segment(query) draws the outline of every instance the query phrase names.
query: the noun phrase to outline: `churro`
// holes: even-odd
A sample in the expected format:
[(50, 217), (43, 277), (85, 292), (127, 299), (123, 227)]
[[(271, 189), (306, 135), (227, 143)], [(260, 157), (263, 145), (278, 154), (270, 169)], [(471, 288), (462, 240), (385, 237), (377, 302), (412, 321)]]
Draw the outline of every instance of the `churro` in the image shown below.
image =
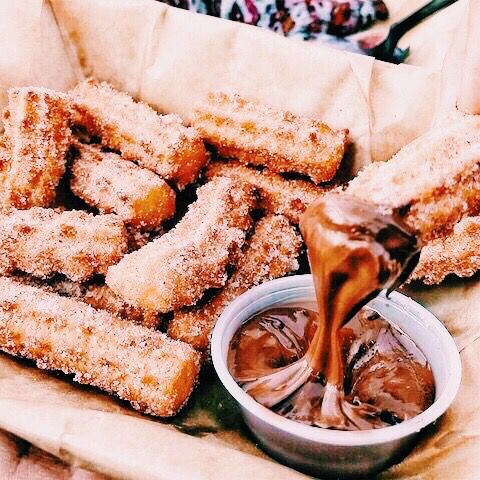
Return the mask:
[(49, 277), (56, 273), (61, 273), (75, 281), (83, 281), (97, 273), (105, 273), (109, 266), (119, 261), (126, 251), (126, 233), (122, 221), (115, 215), (101, 215), (95, 216), (82, 211), (59, 211), (37, 207), (26, 210), (13, 210), (0, 213), (0, 272), (6, 273), (17, 269), (41, 278)]
[(151, 170), (163, 178), (174, 181), (180, 189), (196, 180), (199, 172), (208, 160), (208, 155), (202, 140), (194, 128), (184, 126), (180, 117), (176, 115), (160, 115), (145, 103), (137, 102), (127, 94), (116, 90), (105, 82), (99, 83), (89, 80), (80, 84), (70, 92), (74, 105), (74, 122), (84, 126), (90, 132), (100, 137), (103, 144), (121, 152), (123, 158), (137, 163), (141, 166)]
[(375, 163), (368, 166), (348, 185), (347, 192), (360, 198), (371, 201), (397, 211), (404, 217), (406, 223), (426, 241), (449, 233), (457, 221), (465, 215), (476, 215), (480, 210), (480, 120), (474, 116), (465, 116), (452, 122), (448, 125), (432, 130), (401, 149), (391, 160), (385, 163)]
[(438, 238), (426, 244), (422, 249), (419, 262), (411, 277), (411, 280), (420, 279), (426, 284), (431, 285), (441, 283), (447, 275), (453, 274), (459, 277), (469, 277), (476, 273), (480, 268), (480, 217), (466, 217), (454, 226), (453, 232), (444, 238)]
[(169, 416), (175, 414), (185, 403), (194, 387), (199, 369), (199, 356), (193, 348), (181, 342), (170, 339), (163, 334), (118, 318), (105, 311), (96, 310), (82, 302), (19, 283), (4, 277), (0, 277), (0, 349), (10, 354), (34, 360), (39, 368), (59, 371), (74, 375), (74, 381), (95, 386), (131, 403), (134, 409), (157, 416)]
[(5, 172), (3, 190), (3, 204), (23, 209), (38, 206), (48, 207), (54, 201), (57, 187), (65, 171), (65, 156), (71, 141), (71, 132), (69, 128), (70, 112), (66, 95), (42, 88), (25, 87), (8, 90), (8, 105), (3, 114), (4, 126), (11, 158)]
[(331, 188), (317, 186), (307, 181), (301, 180), (288, 180), (277, 174), (264, 171), (261, 172), (253, 168), (244, 166), (235, 161), (227, 162), (214, 161), (209, 164), (205, 173), (206, 177), (210, 179), (220, 176), (225, 176), (233, 179), (237, 181), (244, 181), (253, 185), (256, 189), (259, 195), (259, 207), (269, 214), (275, 214), (284, 215), (292, 224), (299, 224), (299, 219), (309, 205)]
[(138, 250), (127, 255), (116, 265), (109, 268), (106, 279), (107, 284), (130, 304), (158, 312), (165, 312), (196, 303), (207, 289), (222, 287), (227, 279), (226, 267), (237, 258), (251, 222), (249, 213), (255, 201), (252, 187), (244, 183), (238, 183), (223, 176), (206, 184), (197, 191), (198, 199), (190, 207), (188, 211), (176, 226), (164, 235)]
[(285, 275), (298, 269), (297, 259), (302, 242), (299, 235), (283, 216), (269, 216), (259, 221), (251, 238), (239, 262), (236, 270), (227, 282), (224, 288), (204, 306), (185, 309), (175, 313), (174, 317), (169, 323), (168, 334), (173, 338), (178, 339), (190, 344), (200, 350), (205, 350), (209, 347), (210, 335), (218, 318), (228, 303), (253, 286)]
[(175, 193), (165, 181), (151, 171), (140, 167), (130, 162), (126, 162), (118, 155), (114, 153), (105, 153), (92, 146), (77, 144), (79, 155), (73, 162), (71, 169), (71, 177), (70, 186), (73, 193), (89, 205), (97, 208), (102, 213), (116, 213), (127, 224), (138, 228), (153, 229), (157, 227), (164, 221), (172, 217), (175, 212)]
[(296, 116), (289, 112), (278, 111), (261, 104), (248, 101), (238, 96), (220, 93), (209, 95), (205, 101), (198, 105), (194, 113), (193, 123), (207, 142), (214, 146), (221, 156), (238, 159), (243, 163), (265, 167), (274, 172), (294, 172), (308, 176), (316, 183), (329, 181), (335, 176), (345, 152), (347, 137), (347, 130), (333, 130), (319, 120)]

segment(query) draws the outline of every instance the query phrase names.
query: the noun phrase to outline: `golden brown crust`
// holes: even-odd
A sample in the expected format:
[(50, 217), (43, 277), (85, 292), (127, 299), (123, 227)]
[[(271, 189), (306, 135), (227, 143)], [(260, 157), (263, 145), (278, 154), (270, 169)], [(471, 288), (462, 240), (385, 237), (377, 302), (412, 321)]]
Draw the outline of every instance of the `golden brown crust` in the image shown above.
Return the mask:
[(39, 368), (60, 371), (74, 375), (74, 381), (97, 387), (130, 402), (135, 409), (157, 416), (169, 416), (175, 414), (185, 403), (194, 387), (199, 371), (199, 355), (188, 345), (168, 338), (163, 334), (117, 318), (105, 311), (96, 310), (80, 301), (65, 297), (0, 277), (0, 349), (10, 354), (34, 360)]
[(100, 137), (104, 145), (120, 151), (124, 159), (134, 161), (143, 167), (151, 170), (163, 178), (174, 181), (180, 189), (196, 180), (200, 171), (209, 158), (202, 140), (195, 129), (183, 126), (181, 118), (176, 115), (161, 115), (144, 103), (135, 101), (128, 94), (115, 90), (105, 82), (99, 83), (89, 80), (80, 84), (70, 92), (74, 105), (74, 122), (83, 126), (91, 133)]
[(350, 182), (346, 192), (359, 197), (400, 211), (411, 228), (418, 232), (425, 242), (450, 232), (456, 222), (466, 215), (476, 215), (480, 209), (480, 119), (474, 116), (458, 117), (448, 125), (434, 129), (403, 148), (388, 162), (371, 164)]
[(237, 256), (251, 222), (249, 213), (255, 201), (252, 187), (244, 183), (238, 184), (230, 179), (221, 177), (206, 184), (197, 191), (198, 199), (190, 207), (187, 213), (174, 228), (164, 235), (136, 251), (127, 255), (116, 265), (109, 268), (106, 283), (119, 295), (132, 305), (159, 312), (166, 312), (196, 303), (207, 289), (222, 287), (227, 279), (226, 268)]
[(300, 216), (302, 215), (308, 206), (315, 202), (322, 194), (331, 189), (331, 187), (323, 187), (317, 186), (310, 182), (302, 180), (288, 180), (277, 174), (269, 172), (265, 170), (261, 172), (253, 168), (244, 166), (239, 163), (234, 161), (226, 162), (215, 161), (210, 163), (207, 168), (205, 173), (207, 178), (210, 179), (220, 176), (225, 176), (240, 181), (244, 181), (249, 183), (256, 188), (259, 195), (259, 207), (269, 214), (275, 214), (284, 215), (292, 224), (298, 224)]
[(169, 325), (168, 334), (173, 338), (178, 339), (190, 344), (200, 350), (205, 350), (209, 347), (210, 336), (217, 320), (223, 310), (230, 302), (253, 286), (275, 278), (281, 277), (298, 269), (298, 264), (297, 260), (302, 242), (300, 236), (283, 216), (269, 216), (259, 221), (251, 238), (240, 259), (236, 270), (228, 281), (223, 289), (204, 306), (181, 310), (175, 314)]
[(35, 207), (28, 210), (13, 210), (0, 213), (0, 270), (5, 273), (17, 269), (44, 278), (60, 272), (75, 281), (83, 281), (97, 273), (105, 273), (108, 267), (117, 262), (123, 256), (127, 249), (125, 229), (120, 219), (114, 215), (101, 215), (95, 216), (82, 211), (60, 211)]
[(329, 181), (335, 176), (344, 155), (347, 138), (347, 130), (334, 130), (318, 120), (296, 116), (291, 113), (278, 111), (263, 105), (247, 101), (238, 95), (211, 94), (195, 110), (193, 123), (208, 143), (212, 144), (221, 156), (237, 159), (243, 163), (252, 165), (265, 166), (273, 172), (294, 172), (308, 176), (316, 183)]
[(64, 94), (41, 88), (26, 87), (8, 90), (8, 105), (3, 114), (4, 123), (10, 160), (3, 179), (4, 187), (3, 204), (23, 209), (38, 206), (49, 207), (54, 200), (57, 186), (65, 171), (65, 156), (71, 141), (71, 132), (69, 128), (70, 116), (70, 111), (67, 98)]
[(165, 181), (151, 171), (142, 168), (130, 162), (126, 162), (119, 156), (113, 153), (104, 153), (99, 149), (88, 145), (76, 144), (79, 155), (72, 163), (70, 186), (73, 193), (91, 206), (98, 208), (101, 213), (116, 213), (125, 222), (131, 226), (148, 230), (155, 229), (164, 221), (172, 217), (175, 212), (175, 192)]
[(419, 263), (411, 276), (411, 280), (421, 279), (425, 284), (431, 285), (441, 283), (447, 275), (452, 274), (462, 277), (469, 277), (476, 273), (480, 268), (480, 217), (466, 217), (454, 226), (453, 232), (449, 235), (443, 238), (436, 239), (426, 244), (422, 249)]

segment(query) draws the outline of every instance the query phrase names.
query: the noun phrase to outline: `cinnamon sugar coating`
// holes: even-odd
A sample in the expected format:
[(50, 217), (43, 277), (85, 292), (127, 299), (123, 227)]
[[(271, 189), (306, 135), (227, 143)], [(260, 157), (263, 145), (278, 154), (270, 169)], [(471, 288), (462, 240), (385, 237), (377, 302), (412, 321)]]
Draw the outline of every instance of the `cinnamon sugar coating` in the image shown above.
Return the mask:
[(159, 312), (166, 312), (196, 303), (207, 289), (222, 287), (227, 279), (226, 269), (237, 257), (251, 223), (251, 219), (249, 213), (255, 201), (253, 190), (248, 184), (235, 182), (229, 178), (220, 177), (199, 188), (197, 192), (198, 197), (185, 215), (174, 228), (164, 235), (136, 251), (127, 255), (117, 264), (108, 269), (106, 281), (113, 291), (135, 306)]
[(60, 211), (35, 207), (28, 210), (12, 210), (0, 213), (0, 270), (4, 273), (17, 269), (44, 278), (60, 272), (75, 281), (83, 281), (97, 273), (105, 273), (109, 266), (119, 261), (127, 250), (126, 234), (123, 222), (115, 215), (101, 215), (95, 216), (82, 211)]
[(465, 215), (475, 215), (480, 213), (480, 119), (475, 116), (465, 116), (461, 118), (455, 118), (450, 124), (432, 130), (401, 149), (392, 159), (384, 163), (375, 163), (368, 166), (354, 179), (350, 183), (346, 191), (353, 195), (399, 211), (412, 229), (418, 233), (425, 242), (452, 232), (453, 225)]
[(200, 132), (206, 141), (215, 147), (221, 156), (238, 159), (242, 163), (266, 167), (273, 172), (294, 172), (308, 176), (316, 183), (329, 181), (335, 176), (345, 152), (347, 137), (347, 130), (333, 130), (321, 121), (311, 118), (300, 117), (288, 112), (276, 110), (263, 105), (246, 100), (237, 95), (210, 94), (195, 110), (193, 124)]
[(195, 181), (200, 171), (208, 160), (208, 155), (202, 140), (197, 131), (193, 128), (184, 126), (180, 117), (174, 114), (160, 115), (145, 103), (137, 102), (126, 93), (117, 91), (105, 82), (99, 83), (88, 79), (69, 92), (74, 104), (74, 122), (83, 126), (91, 133), (100, 137), (104, 145), (121, 152), (123, 158), (131, 161), (158, 174), (162, 178), (174, 181), (180, 189)]
[(221, 291), (204, 306), (185, 309), (175, 313), (174, 317), (169, 324), (168, 333), (171, 337), (188, 343), (197, 349), (205, 351), (209, 346), (210, 336), (218, 318), (227, 305), (237, 297), (252, 287), (266, 281), (281, 277), (298, 269), (297, 259), (302, 243), (301, 237), (283, 216), (268, 216), (258, 222), (254, 232), (239, 261), (237, 268)]
[(116, 213), (123, 221), (129, 225), (147, 230), (156, 228), (164, 221), (172, 217), (175, 212), (175, 192), (165, 181), (151, 171), (142, 168), (130, 162), (125, 162), (120, 156), (113, 153), (106, 153), (97, 148), (87, 145), (77, 144), (79, 155), (73, 162), (71, 169), (71, 177), (70, 186), (73, 193), (89, 205), (97, 208), (102, 213)]
[(3, 204), (22, 209), (38, 206), (49, 207), (55, 199), (56, 188), (65, 171), (65, 156), (71, 141), (71, 132), (69, 127), (70, 111), (67, 97), (63, 94), (42, 88), (33, 87), (14, 88), (8, 91), (8, 104), (3, 114), (7, 147), (10, 157), (3, 179)]
[(277, 214), (284, 215), (292, 224), (298, 224), (300, 216), (303, 214), (307, 207), (313, 203), (324, 193), (330, 189), (330, 187), (321, 187), (307, 181), (301, 180), (288, 180), (277, 174), (269, 172), (265, 170), (261, 172), (253, 168), (244, 166), (239, 163), (234, 161), (226, 162), (215, 161), (210, 163), (206, 170), (206, 178), (211, 179), (220, 176), (225, 176), (233, 179), (237, 181), (244, 181), (249, 183), (255, 187), (259, 195), (259, 207), (270, 214)]
[(436, 239), (426, 244), (422, 249), (419, 263), (411, 276), (411, 280), (420, 279), (426, 284), (431, 285), (441, 283), (447, 275), (454, 274), (460, 277), (469, 277), (476, 273), (480, 268), (480, 217), (466, 217), (454, 226), (453, 232), (449, 235), (443, 238)]
[(152, 415), (163, 416), (174, 415), (185, 403), (194, 387), (199, 369), (199, 355), (189, 345), (170, 339), (165, 335), (118, 318), (105, 311), (96, 310), (80, 301), (16, 282), (8, 278), (0, 277), (0, 349), (10, 354), (34, 360), (39, 368), (59, 371), (74, 375), (74, 381), (94, 386), (130, 402), (133, 408)]

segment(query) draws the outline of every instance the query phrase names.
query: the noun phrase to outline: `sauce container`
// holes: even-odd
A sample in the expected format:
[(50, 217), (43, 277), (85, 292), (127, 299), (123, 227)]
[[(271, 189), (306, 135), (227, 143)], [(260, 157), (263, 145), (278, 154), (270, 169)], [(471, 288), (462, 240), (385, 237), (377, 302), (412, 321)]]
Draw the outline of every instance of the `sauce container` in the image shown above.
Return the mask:
[(394, 291), (388, 298), (382, 293), (368, 304), (409, 336), (417, 345), (429, 361), (435, 380), (436, 394), (434, 403), (426, 410), (417, 416), (396, 425), (374, 430), (356, 431), (336, 431), (306, 425), (284, 418), (258, 403), (237, 384), (229, 372), (227, 365), (227, 356), (231, 339), (242, 324), (261, 311), (272, 307), (299, 306), (317, 310), (312, 275), (298, 275), (268, 282), (247, 291), (228, 306), (219, 319), (212, 334), (211, 350), (214, 367), (223, 385), (239, 404), (245, 423), (266, 451), (279, 461), (303, 472), (324, 478), (373, 475), (404, 458), (413, 447), (421, 431), (433, 423), (446, 411), (453, 401), (459, 388), (461, 377), (461, 362), (454, 340), (438, 319), (426, 309), (411, 299)]

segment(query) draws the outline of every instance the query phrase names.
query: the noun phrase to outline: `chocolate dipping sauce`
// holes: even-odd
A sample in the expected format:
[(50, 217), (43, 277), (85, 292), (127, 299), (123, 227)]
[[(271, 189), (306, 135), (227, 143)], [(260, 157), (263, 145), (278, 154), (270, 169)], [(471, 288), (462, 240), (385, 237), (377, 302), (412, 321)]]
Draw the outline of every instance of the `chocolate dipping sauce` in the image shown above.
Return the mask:
[(258, 314), (241, 327), (232, 340), (229, 355), (229, 370), (242, 388), (259, 402), (287, 418), (318, 427), (345, 430), (361, 430), (385, 427), (416, 416), (433, 403), (435, 391), (433, 375), (425, 357), (411, 339), (365, 305), (384, 288), (392, 289), (406, 279), (418, 260), (419, 249), (416, 239), (397, 218), (373, 205), (341, 193), (333, 193), (324, 196), (306, 211), (300, 225), (306, 244), (316, 292), (318, 312), (295, 307), (271, 309)]

